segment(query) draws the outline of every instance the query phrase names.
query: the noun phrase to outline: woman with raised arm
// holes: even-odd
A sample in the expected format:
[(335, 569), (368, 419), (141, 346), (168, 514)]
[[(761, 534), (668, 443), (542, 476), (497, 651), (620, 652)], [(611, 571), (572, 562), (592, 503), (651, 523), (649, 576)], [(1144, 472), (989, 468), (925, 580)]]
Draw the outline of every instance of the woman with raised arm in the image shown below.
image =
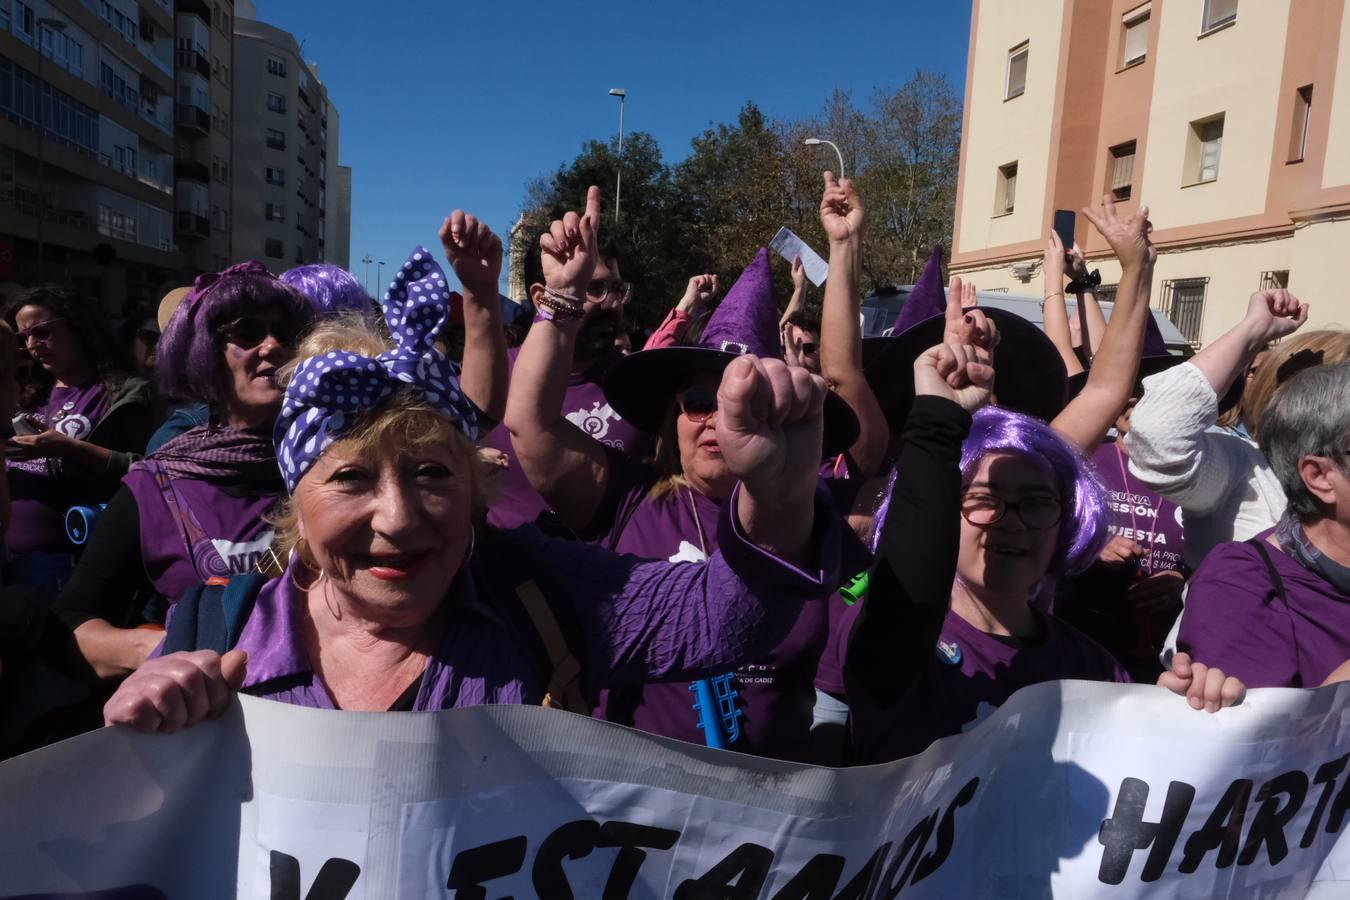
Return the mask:
[[(169, 733), (222, 712), (235, 690), (303, 706), (360, 710), (432, 710), (490, 703), (564, 703), (573, 710), (605, 688), (663, 680), (698, 678), (733, 667), (770, 649), (838, 577), (839, 527), (815, 491), (825, 385), (777, 360), (742, 356), (726, 366), (717, 383), (720, 454), (733, 485), (708, 522), (721, 548), (700, 564), (642, 561), (597, 547), (548, 538), (532, 527), (501, 531), (484, 524), (485, 489), (474, 446), (480, 417), (466, 398), (455, 368), (434, 345), (448, 313), (445, 291), (427, 288), (428, 261), (415, 259), (396, 274), (383, 308), (392, 344), (369, 323), (351, 318), (322, 323), (301, 345), (298, 362), (284, 373), (285, 402), (273, 436), (290, 500), (280, 521), (280, 548), (289, 561), (285, 573), (246, 595), (216, 633), (203, 626), (213, 618), (208, 592), (179, 602), (160, 653), (128, 678), (104, 709), (107, 723)], [(502, 255), (480, 243), (462, 253), (495, 285)], [(571, 218), (585, 240), (555, 250), (569, 261), (593, 248), (594, 221)]]

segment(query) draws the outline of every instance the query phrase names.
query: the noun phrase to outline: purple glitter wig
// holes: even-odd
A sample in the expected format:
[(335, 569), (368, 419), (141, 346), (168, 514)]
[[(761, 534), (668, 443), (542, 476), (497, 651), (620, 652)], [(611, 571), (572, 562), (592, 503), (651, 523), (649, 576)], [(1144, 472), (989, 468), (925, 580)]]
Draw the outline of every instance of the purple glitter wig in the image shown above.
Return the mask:
[(376, 302), (368, 295), (358, 280), (347, 270), (332, 264), (310, 264), (292, 268), (279, 276), (279, 280), (294, 288), (310, 302), (318, 316), (329, 316), (344, 312), (358, 312), (370, 318), (376, 315)]
[(212, 282), (202, 283), (208, 276), (202, 276), (196, 287), (174, 313), (156, 347), (155, 372), (161, 391), (169, 398), (202, 402), (214, 408), (219, 400), (225, 362), (219, 335), (221, 328), (232, 321), (253, 313), (276, 310), (284, 314), (303, 331), (314, 317), (311, 306), (299, 292), (268, 274), (261, 264), (254, 263), (255, 271), (237, 271), (244, 266), (232, 267)]
[[(968, 483), (981, 459), (989, 453), (1017, 454), (1046, 462), (1053, 471), (1057, 489), (1069, 508), (1060, 523), (1058, 541), (1042, 587), (1052, 586), (1058, 578), (1083, 572), (1094, 562), (1108, 541), (1106, 500), (1104, 492), (1089, 462), (1072, 446), (1040, 419), (994, 407), (985, 407), (975, 414), (970, 432), (963, 444), (960, 466), (964, 483)], [(874, 552), (887, 514), (896, 476), (894, 469), (882, 503), (875, 515), (871, 545)]]

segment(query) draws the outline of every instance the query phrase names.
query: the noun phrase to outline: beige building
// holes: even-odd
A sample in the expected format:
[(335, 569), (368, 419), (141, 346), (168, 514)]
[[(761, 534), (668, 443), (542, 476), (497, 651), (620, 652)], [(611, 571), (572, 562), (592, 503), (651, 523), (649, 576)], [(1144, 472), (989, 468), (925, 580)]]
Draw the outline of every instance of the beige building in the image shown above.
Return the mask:
[[(951, 271), (973, 278), (981, 290), (1041, 291), (1041, 257), (1056, 209), (1078, 209), (1112, 192), (1127, 212), (1147, 202), (1159, 252), (1151, 298), (1195, 344), (1210, 340), (1240, 320), (1251, 292), (1266, 286), (1287, 286), (1312, 305), (1312, 322), (1350, 324), (1342, 265), (1350, 250), (1350, 2), (1337, 0), (974, 0)], [(1120, 272), (1106, 245), (1080, 214), (1076, 237), (1109, 286)]]

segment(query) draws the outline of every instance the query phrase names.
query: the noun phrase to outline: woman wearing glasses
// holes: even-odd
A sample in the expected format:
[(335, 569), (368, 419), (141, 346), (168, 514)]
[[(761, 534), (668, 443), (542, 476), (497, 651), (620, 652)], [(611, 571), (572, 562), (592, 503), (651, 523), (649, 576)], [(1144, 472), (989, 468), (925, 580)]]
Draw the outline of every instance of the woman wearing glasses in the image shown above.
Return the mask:
[(73, 548), (65, 533), (64, 516), (70, 506), (105, 503), (154, 428), (148, 381), (128, 374), (115, 340), (99, 311), (85, 298), (69, 290), (41, 286), (18, 296), (7, 308), (3, 319), (15, 330), (20, 347), (35, 361), (24, 386), (12, 434), (6, 445), (7, 475), (13, 501), (11, 525), (6, 535), (5, 583), (24, 583), (56, 592), (70, 575)]
[[(568, 366), (586, 312), (595, 263), (595, 224), (599, 218), (599, 190), (591, 187), (585, 217), (569, 213), (540, 238), (546, 290), (536, 299), (540, 312), (516, 360), (505, 420), (523, 471), (554, 511), (577, 535), (623, 553), (646, 559), (695, 562), (707, 561), (718, 549), (716, 524), (737, 480), (721, 454), (717, 393), (724, 369), (740, 356), (782, 357), (767, 252), (761, 251), (711, 315), (696, 346), (674, 346), (635, 353), (616, 362), (604, 380), (605, 402), (628, 422), (657, 437), (654, 461), (643, 463), (592, 438), (563, 412)], [(668, 737), (774, 757), (801, 760), (809, 757), (814, 668), (827, 636), (826, 603), (807, 603), (787, 638), (768, 655), (696, 683), (649, 684), (614, 690), (601, 697), (598, 712), (604, 718)], [(844, 402), (830, 392), (824, 403), (824, 452), (834, 455), (853, 444), (858, 421)], [(776, 395), (812, 378), (805, 369), (777, 367)], [(817, 488), (809, 482), (780, 486), (784, 497)]]
[(150, 626), (162, 623), (166, 604), (197, 583), (259, 569), (273, 538), (267, 518), (283, 489), (270, 434), (284, 396), (275, 379), (278, 369), (293, 358), (296, 340), (312, 321), (311, 306), (297, 291), (274, 278), (261, 263), (251, 262), (199, 277), (193, 290), (174, 313), (156, 350), (156, 372), (162, 392), (174, 398), (207, 404), (211, 421), (175, 437), (131, 470), (93, 528), (89, 543), (70, 581), (54, 605), (57, 617), (72, 633), (80, 654), (100, 677), (120, 676), (136, 669), (162, 636)]

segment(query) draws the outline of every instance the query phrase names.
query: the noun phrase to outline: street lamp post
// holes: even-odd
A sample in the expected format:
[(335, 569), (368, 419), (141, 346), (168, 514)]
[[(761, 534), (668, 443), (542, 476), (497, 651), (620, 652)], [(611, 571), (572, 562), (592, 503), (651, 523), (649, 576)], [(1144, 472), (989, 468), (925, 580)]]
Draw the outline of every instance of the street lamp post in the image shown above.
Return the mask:
[(365, 267), (363, 274), (363, 282), (367, 290), (370, 291), (369, 272), (369, 266), (374, 260), (367, 252), (361, 260)]
[(377, 261), (377, 280), (376, 285), (377, 293), (377, 297), (383, 293), (380, 288), (382, 284), (382, 269), (385, 264), (385, 261)]
[(837, 145), (831, 141), (812, 137), (805, 139), (804, 144), (808, 146), (828, 145), (833, 148), (838, 158), (839, 166), (839, 179), (845, 178), (844, 169), (844, 163), (841, 151)]
[(617, 96), (620, 100), (619, 132), (618, 137), (618, 162), (616, 178), (615, 215), (615, 225), (617, 230), (620, 218), (621, 185), (624, 124), (624, 113), (626, 98), (626, 91), (622, 88), (611, 88), (608, 93), (612, 96)]
[(37, 20), (35, 48), (38, 54), (37, 69), (37, 91), (36, 114), (38, 123), (37, 180), (36, 262), (37, 282), (42, 283), (45, 279), (44, 225), (45, 215), (45, 141), (46, 123), (43, 113), (44, 55), (42, 47), (42, 35), (44, 28), (52, 33), (63, 32), (67, 23), (57, 19), (44, 17)]

